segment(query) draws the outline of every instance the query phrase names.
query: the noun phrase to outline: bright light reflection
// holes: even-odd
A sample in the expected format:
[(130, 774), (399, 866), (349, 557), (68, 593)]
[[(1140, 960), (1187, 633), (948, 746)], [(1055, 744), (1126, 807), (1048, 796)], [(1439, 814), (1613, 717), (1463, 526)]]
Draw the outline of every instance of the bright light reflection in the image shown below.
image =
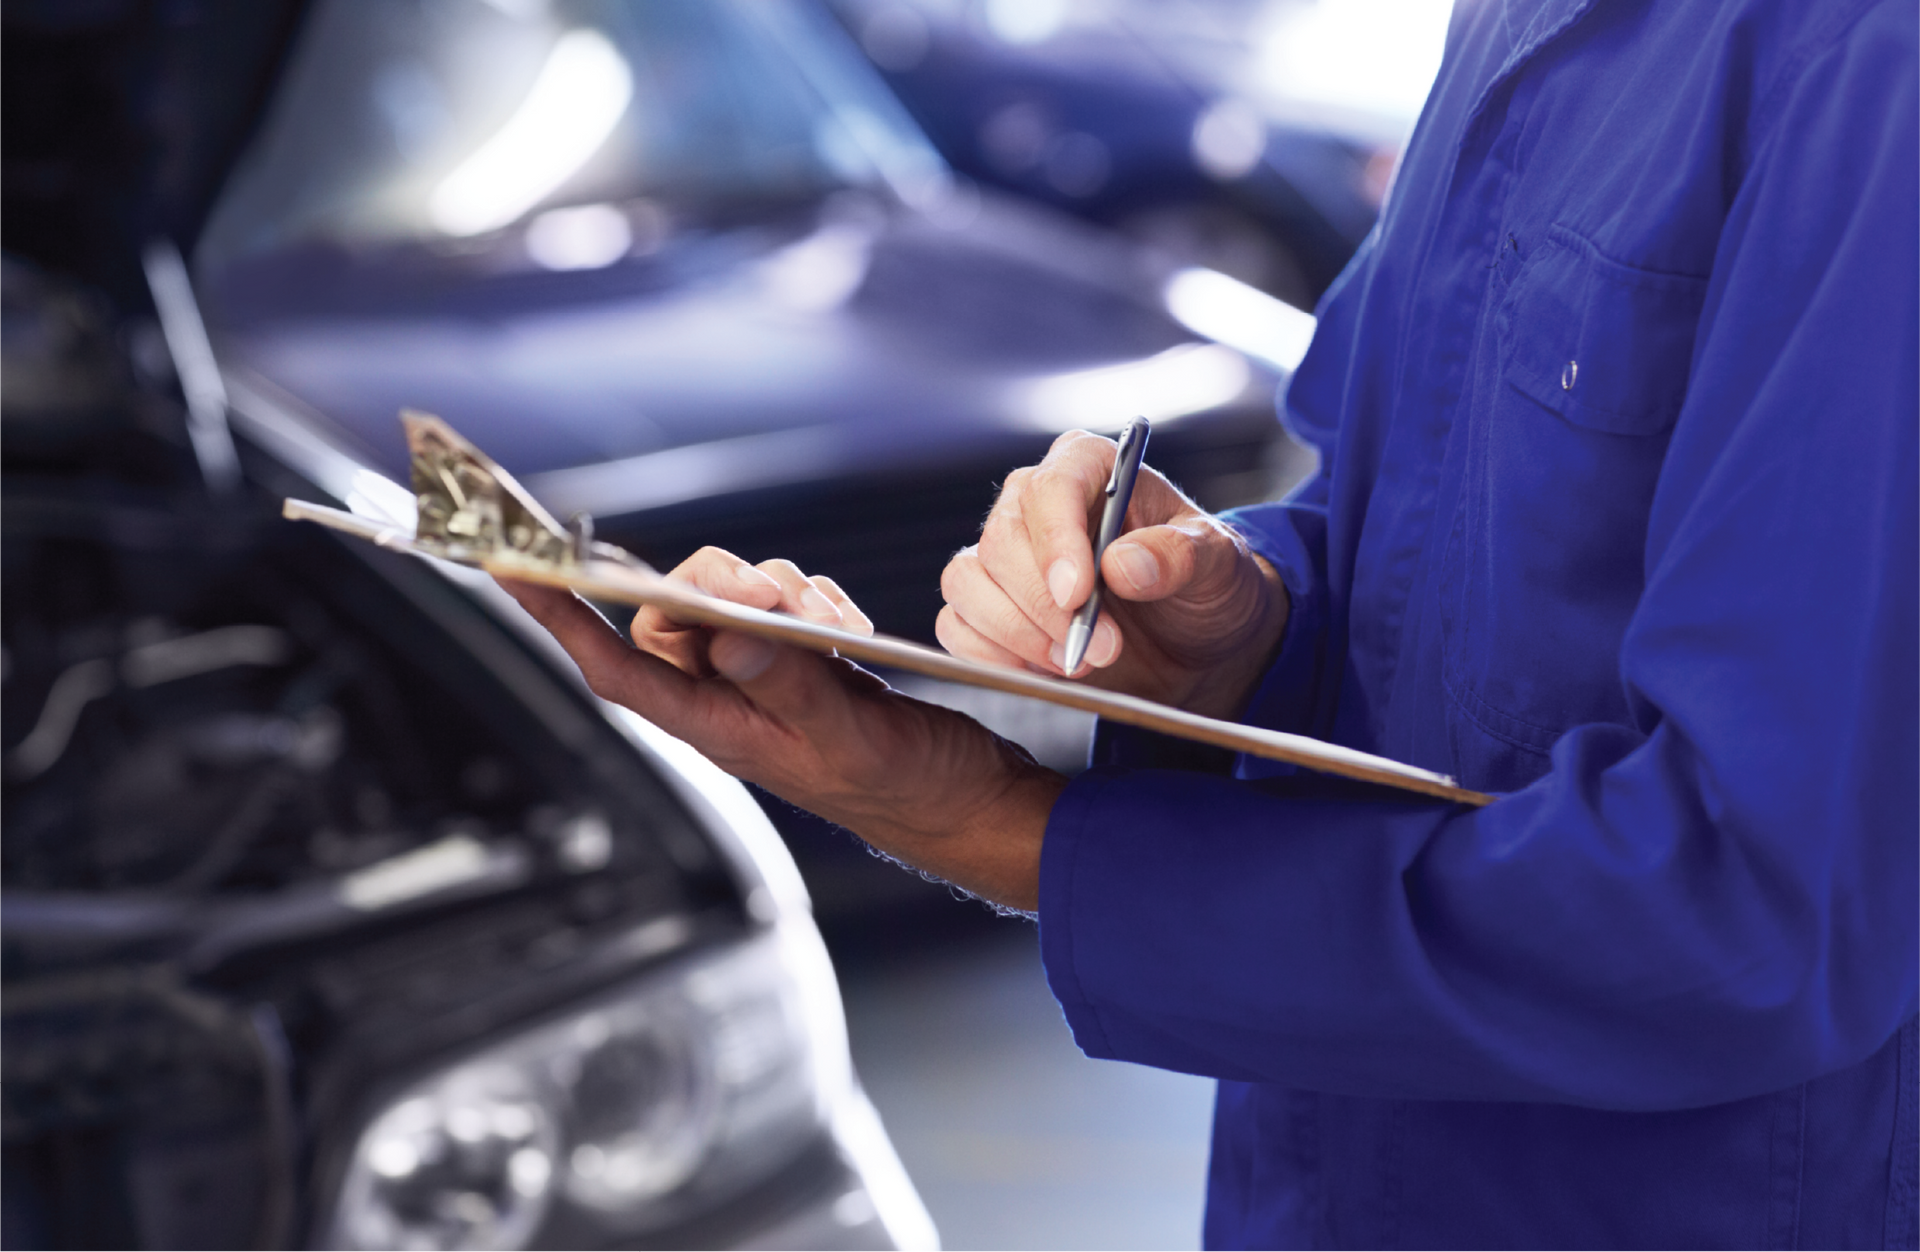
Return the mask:
[(628, 107), (632, 93), (631, 71), (615, 47), (599, 31), (578, 28), (559, 37), (523, 102), (507, 123), (445, 178), (432, 193), (428, 209), (434, 226), (452, 236), (471, 236), (502, 227), (519, 218), (579, 170), (600, 149)]
[(548, 5), (546, 0), (484, 0), (487, 4), (511, 19), (521, 21), (533, 21), (545, 16)]
[(1251, 373), (1245, 359), (1232, 349), (1216, 345), (1184, 345), (1143, 360), (1049, 377), (1024, 385), (1016, 405), (1021, 417), (1033, 426), (1048, 431), (1086, 429), (1098, 432), (1116, 431), (1137, 414), (1159, 423), (1234, 401), (1247, 387)]
[(1262, 69), (1268, 83), (1283, 96), (1390, 120), (1396, 128), (1409, 125), (1418, 113), (1440, 66), (1451, 5), (1433, 0), (1320, 0), (1274, 6), (1273, 18), (1260, 39)]
[(1216, 104), (1199, 117), (1192, 132), (1191, 147), (1195, 162), (1211, 177), (1224, 183), (1244, 176), (1258, 164), (1266, 149), (1267, 135), (1265, 123), (1253, 107), (1243, 101), (1229, 99)]
[(551, 1175), (551, 1162), (547, 1154), (535, 1148), (527, 1147), (515, 1151), (508, 1160), (509, 1181), (514, 1190), (524, 1196), (537, 1196), (545, 1190)]
[(843, 1226), (850, 1228), (859, 1226), (875, 1219), (878, 1215), (871, 1197), (863, 1190), (854, 1190), (846, 1193), (836, 1200), (832, 1209), (835, 1219)]
[(803, 480), (831, 469), (842, 454), (833, 428), (815, 425), (678, 447), (621, 459), (527, 475), (522, 484), (560, 517), (578, 511), (610, 517), (712, 495)]
[(1042, 42), (1056, 34), (1065, 23), (1069, 7), (1068, 0), (987, 0), (985, 11), (987, 24), (996, 37), (1011, 44), (1032, 44)]
[(544, 268), (559, 271), (597, 269), (613, 264), (627, 254), (633, 243), (631, 224), (619, 209), (609, 204), (588, 204), (574, 207), (555, 209), (539, 214), (529, 223), (524, 239), (529, 257)]
[(767, 257), (760, 269), (770, 295), (779, 303), (790, 308), (807, 311), (826, 311), (839, 307), (856, 292), (867, 274), (871, 234), (864, 230), (846, 226), (829, 226)]
[(368, 1153), (369, 1164), (375, 1173), (386, 1178), (402, 1178), (413, 1173), (420, 1163), (418, 1151), (409, 1141), (399, 1138), (388, 1138), (374, 1142)]
[(465, 1104), (454, 1108), (447, 1113), (445, 1123), (448, 1134), (457, 1141), (469, 1144), (477, 1143), (485, 1137), (488, 1129), (486, 1114), (481, 1110)]
[(834, 1122), (834, 1137), (845, 1154), (855, 1163), (884, 1226), (899, 1248), (940, 1248), (939, 1234), (891, 1144), (877, 1114), (864, 1092), (856, 1090), (840, 1106)]
[(350, 487), (344, 499), (347, 508), (357, 515), (412, 531), (417, 526), (417, 500), (412, 491), (396, 482), (370, 470), (354, 469)]
[(1163, 295), (1169, 313), (1187, 329), (1290, 372), (1296, 368), (1308, 348), (1317, 324), (1315, 317), (1220, 272), (1192, 267), (1176, 274), (1166, 285)]

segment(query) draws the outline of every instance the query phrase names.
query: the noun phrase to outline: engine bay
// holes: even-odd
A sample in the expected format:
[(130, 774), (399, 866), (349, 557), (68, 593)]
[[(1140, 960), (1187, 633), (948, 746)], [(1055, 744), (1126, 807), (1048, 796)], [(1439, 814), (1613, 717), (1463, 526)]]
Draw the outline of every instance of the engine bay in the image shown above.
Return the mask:
[[(526, 1020), (668, 953), (743, 928), (738, 894), (694, 824), (661, 783), (583, 742), (610, 736), (581, 700), (520, 656), (518, 691), (472, 653), (477, 640), (509, 658), (520, 645), (424, 565), (384, 553), (350, 553), (336, 540), (233, 506), (185, 510), (141, 487), (8, 478), (4, 507), (4, 899), (6, 1236), (13, 1246), (248, 1246), (294, 1242), (325, 1198), (314, 1190), (371, 1091), (492, 1028)], [(623, 940), (666, 917), (677, 927), (648, 949)]]
[[(131, 550), (49, 536), (6, 559), (7, 591), (5, 722), (30, 729), (6, 754), (4, 878), (12, 889), (49, 891), (263, 891), (368, 865), (419, 843), (434, 830), (525, 828), (529, 809), (525, 771), (460, 718), (436, 717), (431, 736), (420, 723), (430, 707), (415, 676), (369, 646), (278, 561), (263, 560), (196, 571), (192, 554)], [(152, 534), (171, 521), (129, 510), (114, 519), (132, 534)], [(21, 527), (9, 516), (8, 546)]]

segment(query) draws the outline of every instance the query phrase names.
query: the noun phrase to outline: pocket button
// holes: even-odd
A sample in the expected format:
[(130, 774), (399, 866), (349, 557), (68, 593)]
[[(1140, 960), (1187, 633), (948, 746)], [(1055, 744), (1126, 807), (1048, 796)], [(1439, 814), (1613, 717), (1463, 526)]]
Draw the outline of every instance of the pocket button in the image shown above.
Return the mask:
[(1563, 391), (1571, 391), (1577, 381), (1578, 371), (1578, 362), (1570, 359), (1564, 367), (1561, 374), (1560, 384)]

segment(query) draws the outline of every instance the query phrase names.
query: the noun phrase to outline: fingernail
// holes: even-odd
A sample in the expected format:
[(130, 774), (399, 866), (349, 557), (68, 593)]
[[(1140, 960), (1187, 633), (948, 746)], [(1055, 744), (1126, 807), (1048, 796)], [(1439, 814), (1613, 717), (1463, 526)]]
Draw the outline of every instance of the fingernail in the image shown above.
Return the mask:
[(1065, 663), (1065, 655), (1064, 644), (1056, 640), (1051, 646), (1049, 652), (1049, 659), (1057, 670), (1064, 671)]
[(777, 654), (777, 647), (770, 642), (744, 635), (727, 634), (716, 640), (709, 653), (709, 658), (715, 669), (723, 676), (736, 683), (749, 682), (761, 676), (771, 665)]
[(818, 618), (837, 621), (842, 617), (837, 607), (818, 590), (808, 588), (801, 593), (800, 600), (801, 606), (808, 615)]
[(1072, 562), (1064, 557), (1050, 565), (1047, 576), (1047, 583), (1049, 591), (1058, 606), (1062, 608), (1072, 607), (1072, 598), (1077, 582), (1076, 570)]
[(1120, 640), (1118, 628), (1104, 617), (1096, 623), (1085, 660), (1094, 667), (1104, 667), (1112, 663), (1118, 654)]
[(1149, 550), (1138, 544), (1118, 545), (1111, 550), (1112, 557), (1121, 575), (1135, 590), (1143, 592), (1152, 590), (1159, 580), (1160, 574), (1158, 561)]
[(773, 577), (751, 565), (744, 563), (735, 568), (735, 574), (739, 581), (750, 586), (779, 586), (778, 582)]

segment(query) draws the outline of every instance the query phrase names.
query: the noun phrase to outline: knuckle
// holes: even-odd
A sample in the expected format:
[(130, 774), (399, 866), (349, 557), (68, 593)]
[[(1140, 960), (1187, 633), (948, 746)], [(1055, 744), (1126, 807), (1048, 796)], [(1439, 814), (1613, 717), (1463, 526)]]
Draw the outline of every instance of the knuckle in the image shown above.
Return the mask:
[(1083, 511), (1094, 497), (1103, 491), (1109, 462), (1082, 457), (1059, 464), (1048, 471), (1041, 498), (1046, 512), (1069, 511), (1077, 514)]
[(1068, 455), (1058, 450), (1052, 453), (1039, 465), (1034, 468), (1029, 483), (1037, 493), (1055, 489), (1061, 480), (1064, 469), (1063, 462), (1068, 461)]
[(760, 563), (757, 568), (783, 582), (791, 580), (804, 580), (806, 576), (793, 561), (783, 558), (773, 558)]
[(1037, 648), (1036, 631), (1031, 622), (1010, 605), (992, 613), (992, 628), (986, 632), (987, 636), (1009, 650), (1030, 658)]
[(982, 523), (982, 533), (995, 527), (1019, 526), (1027, 506), (1027, 499), (1030, 495), (1032, 479), (1029, 475), (1017, 492), (1004, 489)]
[(1050, 447), (1048, 459), (1073, 455), (1078, 449), (1083, 449), (1089, 441), (1099, 441), (1100, 437), (1082, 428), (1076, 428), (1064, 432), (1057, 436)]
[(1004, 562), (1011, 545), (1018, 544), (1008, 525), (990, 522), (977, 544), (956, 557), (948, 568), (963, 564), (967, 557), (967, 551), (972, 552), (971, 561), (987, 569), (996, 568)]
[(983, 525), (990, 525), (995, 520), (1020, 511), (1022, 498), (1030, 490), (1035, 470), (1030, 467), (1022, 467), (1011, 472), (1003, 479)]
[(980, 637), (1007, 650), (1024, 654), (1030, 652), (1034, 645), (1033, 635), (1036, 629), (1020, 610), (1009, 601), (1000, 600), (994, 603), (974, 604), (957, 610), (958, 617)]
[(956, 640), (958, 615), (950, 604), (942, 608), (936, 618), (934, 629), (936, 640), (950, 652), (957, 653)]
[(996, 652), (992, 644), (959, 613), (949, 607), (937, 618), (935, 623), (936, 639), (950, 654), (970, 660), (990, 662), (995, 658)]
[(1072, 465), (1077, 469), (1089, 461), (1104, 462), (1117, 446), (1114, 441), (1082, 429), (1076, 429), (1064, 433), (1056, 440), (1047, 459), (1057, 465), (1061, 464)]
[(1043, 548), (1050, 553), (1069, 547), (1084, 543), (1087, 537), (1086, 526), (1078, 519), (1053, 515), (1039, 519), (1035, 532), (1036, 537)]

